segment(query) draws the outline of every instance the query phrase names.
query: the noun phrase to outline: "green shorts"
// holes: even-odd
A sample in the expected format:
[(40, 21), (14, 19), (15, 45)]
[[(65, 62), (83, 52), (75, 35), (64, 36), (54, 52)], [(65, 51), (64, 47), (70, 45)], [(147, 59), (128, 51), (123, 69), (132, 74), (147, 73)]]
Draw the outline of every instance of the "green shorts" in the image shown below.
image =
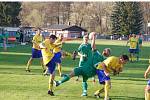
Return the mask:
[(80, 67), (76, 67), (74, 70), (75, 77), (76, 76), (83, 76), (83, 78), (87, 78), (87, 79), (96, 75), (96, 68), (92, 67), (86, 67), (88, 66), (84, 67), (86, 66), (82, 67), (84, 66)]

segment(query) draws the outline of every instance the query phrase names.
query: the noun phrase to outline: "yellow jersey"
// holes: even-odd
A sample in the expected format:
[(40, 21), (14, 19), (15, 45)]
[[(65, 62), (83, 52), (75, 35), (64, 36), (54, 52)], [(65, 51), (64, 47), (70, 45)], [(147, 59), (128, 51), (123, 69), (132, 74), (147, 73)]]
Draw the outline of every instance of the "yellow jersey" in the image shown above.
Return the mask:
[(54, 44), (56, 45), (60, 45), (54, 48), (54, 53), (60, 52), (62, 48), (62, 41), (59, 39), (57, 39)]
[(43, 58), (43, 61), (44, 65), (48, 64), (50, 60), (54, 57), (54, 53), (53, 50), (55, 46), (54, 44), (50, 43), (50, 41), (51, 40), (47, 39), (46, 40), (42, 42), (42, 46), (43, 44), (45, 48), (41, 49)]
[[(109, 57), (105, 60), (103, 62), (106, 66), (106, 71), (110, 73), (110, 72), (117, 71), (124, 66), (123, 65), (123, 64), (118, 63), (120, 62), (118, 57), (112, 56), (110, 57)], [(97, 67), (97, 69), (103, 70), (102, 63), (100, 63)]]
[[(41, 35), (36, 35), (34, 36), (32, 41), (34, 41), (35, 43), (33, 43), (33, 47), (31, 47), (38, 50), (40, 50), (39, 45), (42, 42), (42, 36)], [(36, 44), (35, 44), (36, 43)]]
[(138, 39), (134, 37), (131, 37), (129, 40), (130, 45), (130, 49), (136, 49), (136, 48), (138, 44)]

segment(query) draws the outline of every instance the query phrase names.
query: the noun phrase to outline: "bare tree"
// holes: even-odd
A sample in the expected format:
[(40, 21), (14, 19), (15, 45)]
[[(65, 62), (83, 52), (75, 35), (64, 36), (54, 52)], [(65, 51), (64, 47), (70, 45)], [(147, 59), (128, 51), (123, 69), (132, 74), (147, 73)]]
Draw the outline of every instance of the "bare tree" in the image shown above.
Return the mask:
[(20, 16), (19, 16), (21, 20), (22, 25), (25, 26), (32, 26), (39, 27), (44, 26), (45, 19), (46, 13), (45, 14), (46, 9), (46, 5), (48, 4), (44, 3), (40, 2), (42, 3), (33, 3), (29, 2), (25, 2), (23, 3), (22, 4), (22, 11), (20, 12)]
[(143, 10), (144, 22), (144, 30), (147, 34), (148, 33), (148, 29), (147, 24), (150, 23), (150, 2), (141, 2), (141, 5)]
[(73, 24), (80, 26), (82, 26), (84, 20), (87, 14), (87, 8), (86, 10), (88, 3), (84, 2), (85, 3), (81, 2), (75, 2), (71, 4), (71, 10), (72, 14), (71, 12), (70, 20), (72, 23)]
[(87, 28), (90, 31), (97, 31), (101, 33), (106, 32), (110, 29), (109, 18), (111, 12), (112, 6), (113, 3), (103, 2), (39, 2), (35, 3), (29, 2), (23, 2), (22, 5), (22, 10), (20, 13), (20, 17), (22, 25), (33, 26), (31, 25), (38, 26), (45, 26), (53, 24), (67, 24), (70, 22), (73, 26), (73, 24)]
[(110, 21), (109, 16), (111, 15), (111, 11), (112, 9), (113, 3), (105, 2), (93, 2), (89, 4), (88, 7), (88, 14), (90, 17), (91, 21), (93, 21), (95, 29), (96, 30), (100, 32), (101, 33), (109, 31), (108, 30), (109, 19)]

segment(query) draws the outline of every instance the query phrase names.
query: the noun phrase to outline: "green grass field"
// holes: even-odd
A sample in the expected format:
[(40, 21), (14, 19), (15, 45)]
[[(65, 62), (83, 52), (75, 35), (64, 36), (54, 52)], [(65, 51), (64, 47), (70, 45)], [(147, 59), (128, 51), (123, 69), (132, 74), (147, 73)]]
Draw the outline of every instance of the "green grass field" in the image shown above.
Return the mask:
[[(86, 97), (82, 97), (80, 96), (82, 92), (81, 83), (81, 77), (79, 82), (74, 81), (77, 78), (73, 78), (69, 81), (59, 87), (55, 88), (55, 92), (54, 92), (56, 96), (52, 97), (47, 94), (48, 85), (48, 81), (49, 77), (47, 76), (43, 76), (42, 73), (42, 69), (41, 67), (38, 59), (34, 60), (32, 65), (31, 68), (32, 69), (30, 73), (25, 72), (26, 63), (30, 57), (31, 53), (31, 45), (21, 46), (19, 45), (12, 48), (8, 48), (8, 52), (3, 52), (3, 48), (0, 48), (0, 100), (61, 100), (99, 100), (93, 96), (93, 93), (100, 87), (102, 87), (98, 84), (98, 80), (96, 80), (96, 84), (92, 84), (92, 79), (89, 79), (88, 84), (88, 96)], [(110, 93), (110, 97), (114, 100), (144, 100), (144, 87), (147, 83), (147, 79), (146, 81), (143, 76), (144, 72), (148, 66), (149, 52), (150, 51), (149, 44), (148, 42), (144, 42), (143, 45), (142, 51), (140, 57), (140, 62), (129, 63), (125, 65), (124, 70), (119, 76), (111, 76), (112, 86), (111, 92)], [(119, 41), (101, 40), (97, 40), (96, 43), (97, 47), (101, 52), (104, 48), (108, 47), (112, 49), (112, 55), (118, 56), (121, 54), (127, 54), (128, 52), (128, 47), (124, 46), (126, 45), (126, 41)], [(70, 58), (66, 57), (67, 58), (63, 59), (62, 65), (63, 69), (62, 68), (63, 73), (69, 73), (72, 69), (78, 65), (78, 59), (74, 61)], [(64, 50), (71, 52), (77, 49), (81, 42), (81, 41), (70, 41), (63, 45)], [(56, 79), (59, 80), (60, 78), (58, 75), (58, 71), (56, 71)], [(103, 98), (98, 99), (103, 100)]]

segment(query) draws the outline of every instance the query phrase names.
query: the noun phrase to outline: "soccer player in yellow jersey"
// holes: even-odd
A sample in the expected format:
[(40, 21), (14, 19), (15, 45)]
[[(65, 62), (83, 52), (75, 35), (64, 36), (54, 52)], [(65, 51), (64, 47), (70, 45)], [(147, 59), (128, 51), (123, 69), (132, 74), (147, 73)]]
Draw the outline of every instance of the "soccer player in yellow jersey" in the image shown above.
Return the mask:
[(100, 84), (104, 84), (104, 89), (105, 95), (104, 100), (111, 100), (109, 97), (109, 90), (111, 86), (110, 75), (110, 74), (112, 71), (114, 75), (115, 75), (122, 71), (123, 67), (123, 66), (129, 59), (127, 55), (123, 55), (119, 57), (117, 57), (113, 56), (109, 57), (97, 66), (97, 68), (96, 72), (98, 76), (99, 82)]
[(137, 39), (135, 34), (132, 34), (132, 38), (131, 36), (127, 42), (127, 45), (129, 42), (130, 46), (129, 51), (130, 55), (130, 59), (132, 63), (133, 62), (135, 57), (134, 57), (137, 50), (138, 40), (139, 39)]
[[(63, 35), (61, 34), (59, 34), (58, 38), (55, 42), (54, 44), (56, 45), (60, 45), (56, 47), (55, 47), (53, 51), (54, 52), (57, 59), (56, 58), (57, 67), (58, 65), (58, 70), (60, 77), (62, 75), (61, 70), (61, 63), (62, 51), (63, 37)], [(44, 74), (45, 75), (47, 75), (48, 71), (47, 69)]]
[(63, 34), (59, 34), (58, 38), (55, 42), (54, 44), (56, 45), (60, 45), (58, 47), (54, 48), (55, 57), (56, 55), (57, 57), (57, 62), (56, 60), (57, 64), (60, 77), (62, 75), (61, 70), (61, 62), (62, 52), (63, 38)]
[(45, 41), (43, 41), (40, 45), (40, 47), (42, 51), (43, 61), (45, 66), (46, 65), (48, 68), (48, 72), (50, 73), (49, 84), (48, 94), (52, 96), (54, 96), (53, 89), (53, 83), (55, 76), (55, 69), (57, 60), (57, 56), (55, 55), (53, 51), (55, 47), (59, 46), (60, 45), (55, 45), (54, 43), (57, 38), (55, 35), (50, 35), (49, 39), (45, 39)]
[[(148, 80), (147, 86), (145, 88), (145, 100), (150, 100), (150, 80)], [(147, 80), (148, 77), (149, 72), (150, 74), (150, 64), (149, 66), (146, 71), (145, 70), (144, 76)]]
[(32, 55), (28, 61), (26, 69), (27, 72), (30, 72), (30, 66), (32, 63), (33, 59), (38, 58), (41, 60), (41, 65), (43, 69), (43, 73), (45, 71), (44, 64), (43, 66), (43, 61), (41, 51), (39, 45), (42, 41), (42, 39), (43, 41), (42, 36), (39, 28), (36, 32), (35, 36), (34, 36), (32, 41), (33, 45), (32, 50)]

